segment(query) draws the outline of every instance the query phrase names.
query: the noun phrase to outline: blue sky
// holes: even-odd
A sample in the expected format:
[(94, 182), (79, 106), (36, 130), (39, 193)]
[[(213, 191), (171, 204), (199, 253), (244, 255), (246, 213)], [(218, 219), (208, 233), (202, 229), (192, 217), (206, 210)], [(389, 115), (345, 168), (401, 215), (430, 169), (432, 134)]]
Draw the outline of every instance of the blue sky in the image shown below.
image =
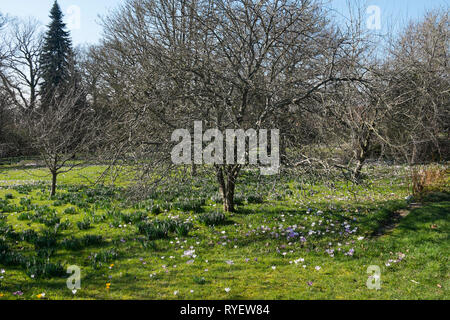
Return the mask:
[[(75, 45), (86, 43), (95, 43), (101, 36), (102, 28), (99, 24), (99, 15), (105, 15), (110, 10), (118, 6), (124, 0), (58, 0), (67, 22), (73, 16), (74, 26), (70, 31)], [(50, 10), (53, 4), (54, 0), (0, 0), (0, 12), (13, 16), (26, 18), (31, 16), (36, 18), (44, 24), (48, 24), (50, 19), (48, 18)], [(76, 24), (78, 14), (76, 9), (69, 12), (75, 6), (79, 8), (79, 25)]]
[[(59, 3), (66, 16), (66, 20), (71, 26), (71, 32), (74, 44), (95, 43), (101, 36), (102, 28), (99, 24), (99, 16), (107, 14), (112, 9), (124, 2), (124, 0), (58, 0)], [(397, 27), (401, 27), (410, 19), (414, 19), (420, 17), (428, 10), (440, 8), (449, 8), (450, 0), (369, 0), (364, 2), (365, 6), (379, 6), (381, 14), (381, 22), (382, 32), (389, 25), (393, 24)], [(24, 18), (32, 16), (38, 19), (45, 25), (49, 22), (48, 14), (54, 0), (0, 0), (0, 11), (1, 13)], [(328, 0), (331, 7), (341, 13), (345, 12), (346, 4), (347, 0)]]
[[(362, 3), (364, 8), (367, 8), (371, 6), (376, 6), (380, 8), (381, 18), (381, 31), (388, 31), (391, 27), (396, 28), (403, 28), (411, 19), (421, 19), (427, 11), (436, 10), (448, 10), (449, 8), (450, 0), (365, 0), (367, 1), (349, 0), (352, 4), (357, 2)], [(330, 4), (330, 7), (341, 13), (348, 12), (347, 5), (348, 0), (328, 0)]]

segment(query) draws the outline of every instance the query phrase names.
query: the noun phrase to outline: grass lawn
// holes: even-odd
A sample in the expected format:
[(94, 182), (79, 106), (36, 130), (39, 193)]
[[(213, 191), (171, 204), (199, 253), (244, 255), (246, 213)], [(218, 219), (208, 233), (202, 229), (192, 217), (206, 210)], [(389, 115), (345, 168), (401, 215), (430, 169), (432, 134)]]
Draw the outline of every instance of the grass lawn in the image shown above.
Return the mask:
[[(449, 299), (450, 199), (446, 193), (427, 198), (421, 206), (411, 207), (405, 199), (409, 194), (405, 167), (368, 167), (366, 173), (373, 178), (358, 186), (340, 181), (325, 181), (310, 179), (294, 172), (280, 177), (259, 178), (251, 172), (245, 172), (240, 179), (237, 192), (238, 212), (222, 216), (213, 175), (204, 173), (191, 183), (174, 182), (162, 186), (145, 201), (131, 203), (122, 188), (128, 179), (122, 176), (116, 185), (89, 186), (88, 180), (93, 181), (104, 168), (91, 166), (62, 175), (57, 196), (50, 200), (45, 169), (10, 165), (0, 168), (0, 299), (311, 299)], [(79, 266), (81, 270), (81, 288), (74, 294), (67, 286), (67, 266)], [(368, 290), (368, 266), (380, 266), (381, 290)]]

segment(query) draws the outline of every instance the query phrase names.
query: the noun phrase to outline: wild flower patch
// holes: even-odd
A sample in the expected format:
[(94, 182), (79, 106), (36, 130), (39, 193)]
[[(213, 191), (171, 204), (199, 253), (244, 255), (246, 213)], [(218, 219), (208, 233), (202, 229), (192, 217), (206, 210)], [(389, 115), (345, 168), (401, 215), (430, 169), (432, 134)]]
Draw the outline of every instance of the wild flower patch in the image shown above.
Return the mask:
[(202, 208), (205, 204), (207, 202), (203, 199), (184, 199), (173, 203), (172, 207), (175, 209), (182, 211), (200, 212), (204, 209)]
[(152, 240), (163, 239), (169, 237), (169, 233), (174, 233), (179, 236), (184, 236), (184, 237), (188, 235), (193, 226), (190, 221), (183, 221), (176, 217), (171, 219), (170, 217), (165, 219), (155, 219), (150, 222), (142, 222), (137, 224), (138, 231), (139, 233), (147, 236), (147, 239)]
[(104, 265), (114, 261), (115, 260), (119, 257), (119, 253), (114, 249), (106, 249), (101, 251), (93, 253), (88, 257), (91, 262), (91, 264), (94, 269), (98, 269), (102, 267)]
[(65, 270), (61, 264), (57, 263), (52, 263), (45, 259), (33, 258), (26, 262), (26, 272), (30, 277), (34, 279), (39, 278), (48, 278), (61, 277), (66, 274)]
[(211, 211), (213, 212), (208, 212), (203, 214), (198, 217), (198, 220), (202, 223), (209, 226), (215, 226), (224, 224), (226, 221), (226, 217), (224, 213), (220, 211)]

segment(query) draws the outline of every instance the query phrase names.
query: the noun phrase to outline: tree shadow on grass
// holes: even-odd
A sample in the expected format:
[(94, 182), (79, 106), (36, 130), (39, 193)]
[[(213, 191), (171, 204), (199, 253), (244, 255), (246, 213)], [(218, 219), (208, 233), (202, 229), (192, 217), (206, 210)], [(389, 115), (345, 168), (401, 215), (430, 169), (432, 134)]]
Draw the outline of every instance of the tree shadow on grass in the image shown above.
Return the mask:
[(444, 202), (434, 203), (428, 203), (424, 205), (424, 207), (415, 209), (411, 211), (411, 212), (406, 218), (402, 220), (400, 224), (397, 228), (403, 232), (416, 232), (422, 230), (424, 225), (428, 226), (428, 228), (434, 232), (440, 233), (444, 233), (448, 234), (450, 230), (439, 226), (440, 225), (434, 225), (438, 220), (444, 221), (448, 220), (450, 213), (450, 204), (449, 200)]

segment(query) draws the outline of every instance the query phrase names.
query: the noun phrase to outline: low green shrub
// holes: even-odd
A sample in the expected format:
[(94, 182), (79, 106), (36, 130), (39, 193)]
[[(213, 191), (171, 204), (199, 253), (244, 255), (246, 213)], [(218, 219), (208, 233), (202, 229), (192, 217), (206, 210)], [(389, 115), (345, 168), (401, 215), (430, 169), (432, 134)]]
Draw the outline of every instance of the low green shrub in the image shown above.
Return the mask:
[(82, 221), (78, 221), (76, 224), (79, 230), (86, 230), (90, 229), (91, 225), (91, 220), (88, 218), (84, 218)]
[(63, 213), (65, 214), (74, 215), (78, 214), (78, 212), (75, 207), (69, 207), (65, 209)]
[(114, 249), (108, 249), (95, 253), (91, 254), (90, 257), (91, 263), (93, 268), (97, 269), (101, 267), (103, 264), (112, 262), (112, 261), (116, 260), (119, 256), (118, 252)]
[(193, 226), (191, 223), (185, 222), (180, 222), (176, 224), (175, 228), (175, 232), (178, 236), (183, 237), (189, 236), (188, 235)]
[(45, 279), (56, 277), (62, 277), (66, 275), (65, 270), (61, 264), (57, 263), (52, 263), (45, 259), (34, 258), (30, 260), (26, 263), (26, 272), (30, 277), (37, 278), (47, 278)]
[(169, 233), (169, 230), (167, 225), (159, 223), (140, 223), (138, 226), (139, 233), (145, 235), (146, 235), (148, 240), (154, 240), (167, 238)]

